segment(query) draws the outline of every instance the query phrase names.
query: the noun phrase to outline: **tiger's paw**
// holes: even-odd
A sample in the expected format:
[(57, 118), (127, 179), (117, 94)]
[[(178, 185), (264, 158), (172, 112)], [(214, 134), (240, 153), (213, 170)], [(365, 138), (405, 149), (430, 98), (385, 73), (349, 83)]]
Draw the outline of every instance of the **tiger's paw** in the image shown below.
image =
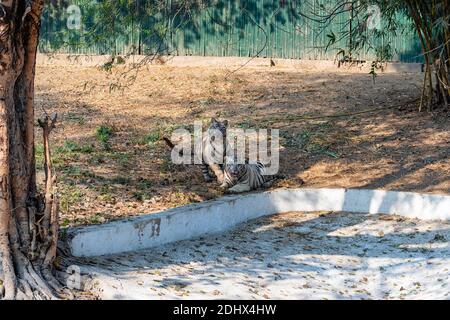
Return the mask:
[(241, 193), (250, 191), (252, 189), (247, 185), (236, 185), (228, 190), (229, 193)]
[(221, 187), (225, 184), (227, 186), (224, 181), (224, 177), (222, 175), (221, 177), (217, 177), (217, 181), (218, 183)]
[(227, 191), (228, 187), (229, 187), (228, 184), (224, 183), (223, 183), (218, 187), (223, 191)]

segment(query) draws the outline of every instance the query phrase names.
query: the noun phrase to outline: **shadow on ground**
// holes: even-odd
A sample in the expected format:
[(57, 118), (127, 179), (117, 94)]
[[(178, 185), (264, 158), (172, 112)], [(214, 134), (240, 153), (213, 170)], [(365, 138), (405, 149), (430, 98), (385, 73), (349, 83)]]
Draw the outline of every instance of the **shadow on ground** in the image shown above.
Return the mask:
[[(448, 129), (450, 119), (444, 113), (428, 114), (415, 112), (415, 106), (405, 103), (417, 97), (422, 78), (422, 74), (381, 74), (374, 83), (369, 75), (358, 73), (327, 72), (259, 67), (245, 68), (225, 78), (227, 72), (219, 68), (152, 66), (140, 73), (137, 80), (125, 90), (109, 92), (102, 87), (111, 80), (108, 74), (93, 68), (79, 68), (73, 67), (39, 67), (37, 79), (37, 117), (42, 113), (42, 105), (49, 112), (58, 112), (62, 120), (52, 139), (54, 149), (62, 148), (63, 152), (54, 152), (63, 198), (63, 218), (66, 225), (97, 223), (141, 213), (149, 213), (170, 207), (216, 198), (222, 194), (216, 185), (203, 183), (199, 168), (172, 165), (168, 149), (157, 139), (180, 125), (190, 126), (197, 119), (206, 122), (213, 116), (228, 119), (233, 127), (248, 128), (281, 128), (281, 173), (288, 178), (273, 187), (300, 187), (303, 179), (308, 187), (340, 187), (390, 189), (438, 193), (447, 193), (450, 189), (450, 133)], [(377, 112), (303, 122), (298, 116), (307, 115), (325, 116), (340, 113), (354, 113), (369, 109), (394, 105), (401, 107)], [(109, 140), (111, 150), (104, 150), (96, 135), (96, 129), (106, 125), (114, 130)]]
[(125, 254), (78, 260), (74, 262), (86, 266), (85, 272), (96, 273), (97, 287), (100, 297), (119, 299), (125, 298), (142, 299), (160, 298), (221, 299), (393, 299), (431, 298), (443, 299), (448, 296), (449, 274), (448, 270), (450, 229), (448, 222), (430, 222), (407, 219), (395, 216), (321, 212), (323, 213), (290, 213), (277, 215), (252, 221), (224, 234), (175, 243), (161, 247)]

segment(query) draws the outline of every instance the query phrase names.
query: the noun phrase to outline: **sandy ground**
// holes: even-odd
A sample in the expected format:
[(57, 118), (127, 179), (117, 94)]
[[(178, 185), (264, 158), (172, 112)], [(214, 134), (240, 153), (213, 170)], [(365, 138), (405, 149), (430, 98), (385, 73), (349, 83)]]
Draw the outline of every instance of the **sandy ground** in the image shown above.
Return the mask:
[[(232, 73), (222, 67), (176, 67), (167, 65), (149, 66), (139, 71), (134, 82), (128, 79), (132, 72), (126, 74), (120, 69), (107, 72), (97, 67), (58, 66), (38, 66), (36, 82), (37, 116), (41, 116), (44, 110), (58, 113), (60, 122), (52, 137), (53, 156), (59, 179), (59, 190), (61, 194), (62, 226), (102, 223), (110, 220), (206, 200), (222, 196), (216, 184), (204, 184), (199, 168), (172, 165), (166, 146), (157, 139), (180, 126), (191, 126), (196, 119), (205, 123), (213, 116), (229, 120), (232, 127), (249, 128), (281, 128), (281, 172), (287, 179), (278, 182), (274, 187), (300, 187), (302, 178), (308, 187), (350, 187), (444, 193), (450, 192), (450, 117), (444, 112), (416, 113), (416, 105), (406, 103), (419, 95), (423, 74), (416, 73), (380, 74), (374, 83), (371, 76), (366, 73), (319, 71), (312, 69), (273, 67), (246, 67)], [(302, 121), (299, 116), (320, 116), (354, 112), (393, 105), (400, 107), (375, 113)], [(97, 132), (101, 127), (110, 129), (107, 148), (100, 142)], [(42, 168), (42, 151), (41, 134), (37, 130), (37, 162)]]
[(358, 299), (447, 299), (450, 292), (450, 223), (413, 220), (394, 216), (323, 212), (319, 213), (309, 213), (293, 212), (255, 220), (224, 234), (176, 243), (153, 249), (119, 255), (80, 260), (73, 263), (83, 264), (82, 270), (93, 276), (93, 292), (101, 299)]
[[(399, 190), (449, 194), (450, 190), (450, 117), (446, 112), (418, 113), (416, 104), (407, 102), (419, 97), (423, 74), (416, 73), (380, 74), (375, 83), (367, 73), (321, 71), (278, 67), (247, 67), (232, 73), (220, 67), (176, 67), (165, 65), (145, 67), (131, 82), (120, 69), (109, 72), (94, 67), (42, 66), (37, 67), (36, 88), (37, 118), (45, 112), (58, 112), (60, 122), (52, 137), (52, 148), (61, 199), (61, 227), (85, 224), (93, 224), (215, 198), (223, 195), (216, 185), (203, 183), (199, 168), (172, 165), (166, 146), (158, 140), (180, 126), (190, 127), (196, 119), (206, 122), (213, 116), (228, 120), (234, 128), (277, 128), (281, 130), (281, 173), (286, 177), (272, 187), (299, 187), (304, 179), (306, 187), (344, 187)], [(250, 222), (229, 233), (170, 245), (150, 250), (74, 262), (94, 276), (94, 292), (102, 298), (166, 299), (170, 298), (329, 299), (400, 299), (447, 298), (449, 290), (449, 223), (408, 220), (383, 216), (370, 216), (344, 213), (318, 214), (291, 213)], [(42, 168), (42, 143), (37, 129), (36, 163)], [(107, 129), (107, 143), (102, 143), (98, 133), (100, 128)], [(358, 113), (366, 109), (397, 106), (374, 113)], [(332, 116), (308, 121), (301, 120), (305, 117)], [(342, 113), (351, 114), (344, 117), (332, 117)]]

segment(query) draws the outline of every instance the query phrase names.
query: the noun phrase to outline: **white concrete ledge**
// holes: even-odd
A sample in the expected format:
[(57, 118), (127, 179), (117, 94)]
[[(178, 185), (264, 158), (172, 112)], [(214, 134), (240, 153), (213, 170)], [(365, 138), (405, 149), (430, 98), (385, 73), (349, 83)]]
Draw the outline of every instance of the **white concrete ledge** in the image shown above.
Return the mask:
[(446, 220), (450, 220), (450, 196), (375, 190), (317, 189), (280, 189), (274, 191), (236, 196), (229, 196), (208, 202), (180, 207), (152, 214), (109, 223), (103, 225), (75, 228), (68, 231), (68, 245), (73, 256), (94, 256), (118, 253), (149, 248), (176, 241), (189, 239), (208, 234), (220, 233), (241, 223), (258, 217), (293, 211), (304, 211), (308, 212), (321, 211), (342, 211), (359, 213), (382, 214), (394, 214), (412, 218)]

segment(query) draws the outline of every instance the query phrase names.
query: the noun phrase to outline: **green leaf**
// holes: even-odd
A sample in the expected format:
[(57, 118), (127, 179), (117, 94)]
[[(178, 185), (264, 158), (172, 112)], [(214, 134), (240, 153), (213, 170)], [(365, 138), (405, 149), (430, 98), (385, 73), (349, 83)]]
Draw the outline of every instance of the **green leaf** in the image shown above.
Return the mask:
[(331, 157), (336, 159), (339, 158), (338, 154), (334, 152), (330, 151), (325, 151), (325, 154)]

